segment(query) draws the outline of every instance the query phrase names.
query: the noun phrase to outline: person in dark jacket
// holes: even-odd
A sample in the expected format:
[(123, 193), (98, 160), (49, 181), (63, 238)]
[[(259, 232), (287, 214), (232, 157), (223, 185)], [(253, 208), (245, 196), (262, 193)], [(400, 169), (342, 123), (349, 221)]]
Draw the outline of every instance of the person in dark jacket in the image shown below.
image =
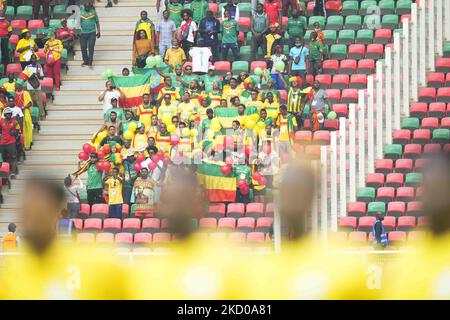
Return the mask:
[(213, 61), (219, 60), (219, 47), (218, 34), (220, 31), (220, 24), (219, 20), (215, 18), (212, 11), (208, 11), (205, 18), (200, 21), (199, 29), (199, 33), (201, 37), (201, 46), (206, 47), (210, 47), (213, 57)]
[(386, 234), (384, 230), (384, 226), (382, 221), (384, 220), (384, 216), (382, 212), (377, 212), (376, 215), (376, 220), (374, 224), (373, 225), (373, 229), (372, 234), (373, 238), (374, 246), (378, 248), (384, 248), (387, 244)]

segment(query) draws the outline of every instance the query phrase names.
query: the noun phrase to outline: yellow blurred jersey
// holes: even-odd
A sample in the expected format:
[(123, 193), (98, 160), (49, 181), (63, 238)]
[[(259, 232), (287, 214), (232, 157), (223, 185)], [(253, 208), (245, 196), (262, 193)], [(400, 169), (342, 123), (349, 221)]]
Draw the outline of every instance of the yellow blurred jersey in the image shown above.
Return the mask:
[(367, 289), (365, 273), (361, 258), (357, 256), (334, 254), (332, 249), (322, 247), (314, 243), (313, 239), (305, 239), (298, 242), (285, 245), (282, 249), (282, 253), (269, 255), (248, 255), (239, 274), (243, 285), (238, 289), (241, 293), (240, 298), (245, 299), (307, 300), (332, 299), (369, 299), (372, 293)]
[(129, 281), (126, 269), (116, 263), (112, 257), (94, 250), (72, 248), (55, 242), (44, 255), (39, 256), (25, 248), (24, 255), (7, 258), (5, 267), (0, 272), (0, 299), (130, 299)]
[(406, 254), (395, 264), (390, 268), (385, 271), (385, 278), (382, 298), (387, 299), (450, 299), (450, 232), (445, 235), (431, 238), (425, 241), (414, 253)]

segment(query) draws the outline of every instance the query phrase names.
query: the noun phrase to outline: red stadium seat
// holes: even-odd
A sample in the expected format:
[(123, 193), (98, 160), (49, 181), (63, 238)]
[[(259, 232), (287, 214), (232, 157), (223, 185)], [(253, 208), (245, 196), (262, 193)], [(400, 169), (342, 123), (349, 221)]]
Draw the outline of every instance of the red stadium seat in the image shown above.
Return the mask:
[(366, 186), (369, 187), (377, 188), (382, 186), (384, 185), (385, 179), (384, 174), (380, 173), (374, 173), (372, 174), (368, 174), (366, 181)]
[(377, 159), (375, 165), (375, 172), (378, 173), (387, 174), (392, 172), (393, 170), (393, 160), (391, 159)]
[(417, 187), (416, 190), (416, 195), (415, 199), (417, 200), (421, 200), (423, 195), (423, 188), (421, 187)]
[(214, 64), (214, 66), (218, 75), (226, 75), (227, 72), (231, 71), (231, 65), (229, 61), (216, 61)]
[(214, 16), (217, 17), (218, 15), (218, 5), (219, 4), (210, 2), (209, 5), (209, 10), (213, 12)]
[(83, 218), (87, 218), (90, 214), (90, 205), (85, 203), (80, 203), (80, 207), (79, 216)]
[(429, 220), (427, 216), (419, 216), (417, 220), (417, 227), (420, 228), (428, 228), (429, 226)]
[(9, 39), (9, 41), (13, 49), (15, 48), (19, 40), (19, 36), (16, 34), (12, 34)]
[(12, 20), (10, 23), (11, 28), (12, 28), (14, 33), (16, 34), (20, 34), (22, 29), (24, 29), (27, 27), (26, 20)]
[(228, 241), (232, 243), (244, 243), (246, 240), (246, 233), (242, 232), (233, 232), (228, 235)]
[(408, 235), (408, 241), (422, 241), (426, 239), (427, 237), (427, 235), (425, 231), (409, 231), (407, 237)]
[(265, 237), (263, 232), (251, 232), (247, 234), (247, 242), (249, 243), (260, 244), (265, 242)]
[(256, 229), (254, 229), (258, 232), (268, 233), (270, 232), (271, 234), (273, 223), (273, 218), (269, 217), (261, 217), (257, 219), (256, 224)]
[(12, 74), (16, 77), (22, 72), (22, 67), (20, 63), (11, 63), (6, 66), (6, 76), (8, 76)]
[(238, 24), (242, 32), (248, 32), (250, 28), (251, 21), (250, 17), (239, 17)]
[(161, 231), (164, 232), (168, 232), (168, 231), (170, 228), (168, 219), (164, 218), (162, 219), (161, 220)]
[(410, 130), (404, 129), (400, 129), (402, 130), (394, 130), (393, 133), (393, 142), (394, 144), (398, 144), (405, 145), (409, 143), (411, 138), (411, 134)]
[(228, 236), (228, 234), (224, 232), (214, 232), (209, 234), (209, 238), (211, 241), (218, 242), (225, 242), (227, 240)]
[(156, 218), (144, 218), (142, 222), (142, 232), (150, 233), (154, 233), (159, 232), (161, 227), (161, 223), (160, 219)]
[(365, 244), (367, 241), (367, 233), (362, 231), (352, 231), (354, 232), (350, 232), (348, 238), (349, 242), (354, 245), (357, 244)]
[(340, 217), (339, 220), (339, 230), (344, 231), (352, 231), (356, 229), (357, 223), (357, 218), (355, 217), (348, 216), (346, 217)]
[(363, 59), (365, 55), (365, 45), (363, 44), (350, 44), (348, 48), (348, 58), (351, 59), (357, 59), (355, 60)]
[(401, 173), (404, 174), (412, 172), (413, 167), (413, 163), (412, 159), (397, 159), (395, 163), (395, 172)]
[(312, 143), (312, 132), (310, 131), (300, 130), (295, 133), (295, 140), (297, 143), (304, 144), (308, 144)]
[(404, 177), (402, 173), (391, 173), (386, 176), (385, 186), (387, 187), (391, 187), (398, 188), (402, 186), (404, 182)]
[(348, 105), (346, 104), (334, 104), (333, 107), (333, 111), (335, 111), (338, 117), (347, 117), (348, 115)]
[(394, 244), (395, 245), (399, 245), (403, 244), (406, 240), (406, 232), (400, 231), (393, 231), (388, 233), (388, 241)]
[(74, 226), (77, 231), (81, 231), (83, 228), (83, 220), (79, 218), (74, 218), (70, 219), (72, 220)]
[(364, 217), (360, 217), (358, 223), (358, 231), (369, 232), (371, 232), (374, 222), (375, 224), (376, 218), (373, 216), (362, 216)]
[(236, 219), (234, 218), (227, 217), (225, 218), (220, 218), (218, 221), (218, 229), (222, 231), (234, 231), (236, 227)]
[(138, 218), (127, 218), (123, 220), (123, 226), (122, 228), (123, 232), (130, 233), (136, 233), (140, 231), (141, 227), (141, 220)]
[(305, 155), (306, 155), (308, 159), (315, 160), (319, 160), (320, 158), (321, 146), (319, 145), (309, 145), (305, 147)]
[(326, 91), (328, 98), (333, 104), (335, 103), (339, 103), (341, 98), (341, 91), (338, 89), (327, 89)]
[(245, 204), (243, 203), (230, 203), (229, 205), (228, 203), (227, 213), (227, 217), (239, 218), (245, 215)]
[(41, 87), (43, 92), (51, 93), (53, 90), (53, 78), (47, 77), (46, 77), (41, 80), (40, 79)]
[[(45, 27), (44, 22), (43, 20), (39, 19), (35, 20), (29, 20), (28, 23), (28, 29), (32, 29), (43, 28)], [(31, 32), (33, 31), (31, 30), (30, 30)]]
[(265, 210), (265, 215), (268, 216), (273, 216), (274, 210), (274, 203), (270, 202), (272, 203), (267, 203)]
[(421, 202), (417, 201), (412, 201), (407, 204), (407, 208), (406, 215), (411, 216), (417, 217), (423, 215), (423, 207)]
[(420, 159), (416, 159), (414, 163), (414, 171), (417, 172), (422, 172), (425, 167), (427, 160), (428, 159), (422, 158)]
[(314, 133), (313, 138), (313, 142), (314, 144), (327, 145), (330, 143), (330, 132), (328, 131), (320, 130), (315, 132)]
[(440, 127), (443, 128), (445, 128), (450, 129), (450, 117), (444, 117), (446, 118), (442, 118), (441, 121)]
[(388, 202), (393, 201), (393, 200), (395, 196), (395, 189), (391, 187), (380, 187), (382, 188), (378, 188), (377, 192), (376, 201), (379, 201), (387, 203)]
[(258, 203), (254, 202), (256, 203), (248, 203), (246, 206), (246, 211), (245, 216), (248, 217), (254, 217), (256, 218), (264, 215), (264, 204), (262, 203)]
[(446, 76), (444, 86), (446, 87), (450, 87), (450, 73), (447, 73)]
[(416, 224), (416, 218), (412, 216), (402, 216), (398, 218), (397, 226), (397, 230), (400, 231), (406, 231), (406, 232), (410, 231), (415, 228)]
[(367, 75), (365, 74), (353, 74), (355, 75), (351, 75), (350, 81), (349, 88), (358, 89), (365, 89), (367, 85)]
[(395, 202), (389, 202), (387, 208), (386, 214), (389, 216), (397, 217), (402, 216), (404, 215), (406, 210), (406, 206), (405, 202), (397, 201), (393, 201)]
[(410, 115), (411, 117), (415, 117), (421, 119), (427, 116), (428, 111), (428, 107), (426, 103), (413, 103), (411, 106), (410, 111)]
[(436, 101), (439, 102), (449, 103), (450, 101), (450, 88), (444, 87), (446, 88), (439, 88), (437, 91), (437, 96)]
[(347, 104), (353, 103), (357, 103), (358, 101), (358, 90), (356, 89), (344, 89), (343, 91), (342, 89), (341, 102), (344, 103), (349, 103)]
[(427, 86), (430, 87), (435, 88), (439, 88), (443, 86), (445, 82), (445, 75), (446, 74), (437, 72), (435, 73), (429, 73), (427, 79)]
[(113, 233), (103, 232), (102, 233), (98, 233), (96, 236), (96, 242), (97, 244), (112, 245), (114, 242), (114, 235)]
[(386, 44), (392, 41), (392, 30), (388, 29), (377, 29), (376, 31), (375, 29), (374, 41), (372, 42), (377, 43)]
[(435, 117), (440, 118), (444, 117), (447, 111), (446, 112), (446, 107), (445, 103), (439, 102), (435, 102), (437, 103), (430, 103), (428, 109), (428, 116), (431, 117)]
[(95, 242), (95, 234), (93, 233), (80, 233), (78, 234), (77, 235), (77, 243), (92, 244)]
[(242, 218), (239, 218), (237, 221), (237, 230), (243, 232), (251, 232), (254, 230), (255, 226), (255, 219), (250, 217), (246, 217)]
[(102, 230), (102, 220), (98, 218), (89, 218), (84, 220), (84, 231), (90, 232), (94, 232), (96, 231), (98, 232)]
[(419, 90), (419, 102), (423, 102), (428, 103), (434, 102), (436, 99), (436, 89), (434, 88), (422, 88), (420, 89)]
[[(349, 75), (345, 74), (338, 74), (333, 76), (333, 79), (331, 84), (331, 88), (334, 89), (344, 89), (348, 88), (349, 83), (350, 79), (349, 80)], [(330, 78), (330, 83), (331, 81), (331, 77), (332, 76), (328, 75)], [(315, 77), (318, 79), (319, 75)]]
[(419, 158), (421, 156), (422, 150), (421, 145), (419, 144), (408, 144), (404, 146), (404, 150), (403, 154), (404, 158), (415, 159)]
[(93, 204), (91, 210), (91, 217), (96, 218), (102, 218), (102, 219), (107, 217), (109, 213), (109, 206), (106, 204)]
[(156, 244), (160, 245), (163, 244), (169, 244), (171, 240), (171, 234), (169, 233), (164, 232), (160, 232), (158, 233), (154, 233), (153, 236), (153, 243)]
[(322, 65), (322, 70), (324, 74), (329, 74), (333, 75), (337, 73), (338, 73), (339, 68), (339, 64), (338, 60), (325, 60)]
[(280, 95), (280, 99), (282, 103), (283, 102), (286, 103), (287, 101), (287, 94), (286, 90), (279, 90)]
[(431, 138), (431, 134), (430, 130), (426, 129), (415, 129), (413, 133), (413, 142), (416, 143), (425, 144), (429, 142)]
[(414, 198), (414, 188), (412, 187), (401, 187), (397, 189), (397, 191), (396, 200), (399, 201), (408, 202), (413, 200)]
[(356, 217), (360, 217), (366, 215), (366, 203), (364, 202), (350, 202), (347, 210), (348, 216)]
[(363, 60), (359, 60), (358, 64), (357, 73), (360, 74), (370, 74), (374, 73), (375, 67), (375, 60), (371, 59), (361, 59)]
[(215, 204), (210, 204), (208, 210), (208, 216), (217, 218), (224, 217), (226, 212), (226, 205), (223, 203), (213, 203)]
[(108, 218), (104, 220), (103, 225), (103, 232), (113, 233), (117, 233), (121, 231), (122, 223), (120, 219), (114, 218)]
[(423, 155), (424, 157), (440, 154), (442, 150), (441, 149), (441, 145), (439, 144), (427, 144), (424, 146)]
[(327, 89), (330, 87), (331, 83), (331, 79), (332, 79), (331, 75), (327, 74), (320, 74), (315, 77), (315, 80), (319, 82), (321, 84), (321, 88), (323, 89)]
[(327, 0), (325, 4), (325, 8), (327, 12), (327, 15), (339, 15), (341, 10), (342, 4), (340, 0)]
[(339, 120), (337, 119), (325, 119), (323, 125), (324, 130), (330, 131), (334, 131), (339, 130)]
[(267, 69), (267, 65), (265, 61), (252, 61), (250, 65), (250, 72), (251, 72), (255, 71), (253, 70), (258, 67), (262, 69), (262, 70)]
[(199, 228), (202, 229), (212, 230), (213, 229), (215, 230), (217, 227), (217, 220), (214, 218), (201, 218), (199, 221)]
[(436, 61), (436, 71), (439, 72), (447, 73), (450, 72), (450, 58), (438, 58)]
[(150, 233), (143, 232), (139, 232), (134, 235), (134, 243), (135, 245), (138, 244), (144, 245), (152, 243), (152, 234)]
[(428, 129), (433, 130), (439, 128), (439, 119), (435, 117), (428, 117), (422, 119), (420, 128), (423, 129)]
[(133, 233), (123, 232), (121, 233), (117, 233), (115, 236), (115, 242), (118, 244), (129, 245), (133, 243)]
[(357, 61), (352, 59), (348, 59), (346, 60), (342, 60), (340, 64), (339, 71), (339, 73), (344, 74), (354, 74), (356, 73), (357, 65)]
[(366, 55), (366, 59), (377, 59), (377, 60), (382, 58), (384, 54), (384, 48), (383, 44), (375, 43), (377, 44), (368, 44), (367, 46)]

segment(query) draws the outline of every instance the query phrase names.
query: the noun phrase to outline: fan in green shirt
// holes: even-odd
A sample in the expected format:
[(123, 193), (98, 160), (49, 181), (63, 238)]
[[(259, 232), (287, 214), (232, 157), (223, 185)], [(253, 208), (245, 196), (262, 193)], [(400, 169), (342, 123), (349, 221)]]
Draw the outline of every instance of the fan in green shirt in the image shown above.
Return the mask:
[(87, 182), (87, 188), (88, 190), (95, 189), (102, 189), (103, 187), (103, 179), (102, 172), (97, 169), (96, 164), (97, 163), (92, 162), (89, 166), (87, 170), (88, 177)]
[(309, 48), (309, 60), (312, 61), (317, 61), (321, 60), (325, 49), (321, 42), (317, 39), (317, 33), (313, 32), (311, 35), (311, 41), (310, 39), (308, 50)]
[(287, 25), (287, 32), (289, 36), (290, 39), (301, 38), (299, 39), (304, 39), (304, 34), (306, 29), (305, 20), (300, 15), (297, 9), (292, 10), (292, 16), (288, 18)]
[(208, 73), (203, 76), (202, 75), (202, 80), (205, 86), (205, 91), (208, 92), (212, 91), (213, 89), (213, 83), (216, 82), (218, 83), (220, 88), (222, 88), (222, 83), (220, 78), (215, 74), (215, 70), (214, 66), (211, 66), (208, 71)]
[(222, 39), (222, 43), (227, 44), (232, 44), (237, 43), (238, 40), (237, 37), (239, 29), (239, 26), (236, 20), (229, 18), (231, 19), (225, 20), (223, 20), (221, 25)]
[(87, 1), (85, 1), (85, 4), (80, 7), (80, 23), (81, 33), (83, 34), (92, 33), (97, 31), (98, 35), (100, 34), (99, 21), (95, 8), (91, 6), (91, 4)]
[(167, 5), (167, 9), (169, 13), (169, 19), (175, 22), (175, 23), (178, 28), (181, 24), (182, 19), (181, 14), (182, 9), (183, 11), (183, 5), (178, 2), (180, 1), (176, 0), (171, 0), (169, 4)]
[(207, 12), (209, 9), (209, 5), (207, 0), (193, 0), (191, 4), (191, 9), (193, 13), (193, 20), (197, 23), (195, 24), (199, 25), (200, 21), (205, 17)]

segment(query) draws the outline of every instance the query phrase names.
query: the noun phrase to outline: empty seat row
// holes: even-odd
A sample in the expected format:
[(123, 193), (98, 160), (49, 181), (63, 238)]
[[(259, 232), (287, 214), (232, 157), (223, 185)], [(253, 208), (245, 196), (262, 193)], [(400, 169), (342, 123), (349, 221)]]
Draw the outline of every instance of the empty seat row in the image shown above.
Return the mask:
[(394, 161), (393, 159), (377, 159), (375, 165), (375, 172), (380, 174), (387, 175), (394, 172), (397, 173), (401, 173), (406, 174), (415, 171), (420, 171), (424, 166), (426, 159), (418, 159), (414, 161), (413, 159), (398, 159)]
[(450, 73), (437, 72), (433, 72), (428, 74), (427, 79), (427, 86), (430, 87), (436, 88), (445, 87), (450, 87)]
[[(348, 233), (346, 232), (337, 232), (332, 236), (331, 240), (338, 243), (347, 242), (347, 241), (352, 244), (367, 244), (368, 241), (371, 242), (373, 241), (372, 233), (368, 233), (361, 231), (353, 231)], [(416, 230), (407, 232), (401, 231), (393, 231), (388, 234), (388, 240), (394, 243), (398, 242), (411, 241), (421, 241), (427, 238), (427, 232), (421, 230), (415, 231)]]
[(426, 87), (428, 88), (423, 88), (419, 89), (419, 102), (424, 102), (428, 103), (435, 102), (440, 102), (449, 103), (450, 101), (450, 88), (448, 87), (438, 88)]
[(442, 118), (450, 115), (450, 105), (443, 102), (434, 102), (430, 103), (424, 102), (418, 102), (412, 104), (410, 108), (410, 116), (421, 119), (428, 117), (433, 117)]
[(211, 203), (208, 208), (208, 217), (221, 218), (225, 216), (235, 218), (239, 218), (245, 215), (247, 217), (259, 217), (264, 215), (269, 216), (273, 216), (274, 206), (273, 208), (273, 203), (268, 203), (265, 205), (262, 203), (249, 203), (246, 205), (242, 203), (231, 203), (227, 205), (223, 203)]
[[(398, 144), (386, 145), (384, 151), (384, 155), (385, 159), (401, 159), (399, 158), (415, 159), (415, 169), (417, 170), (419, 166), (422, 168), (426, 160), (421, 158), (425, 151), (430, 152), (436, 149), (435, 144), (422, 144), (413, 143), (404, 145)], [(450, 145), (445, 143), (441, 149), (445, 152), (450, 152)]]
[(321, 85), (321, 89), (344, 89), (348, 88), (353, 89), (364, 89), (367, 85), (367, 74), (355, 74), (351, 75), (345, 74), (337, 74), (335, 75), (325, 74), (322, 75), (317, 75), (314, 80), (318, 81)]
[[(395, 230), (400, 231), (408, 231), (412, 230), (417, 227), (427, 227), (428, 223), (426, 217), (422, 216), (417, 218), (413, 216), (402, 216), (398, 217), (390, 216), (385, 216), (383, 221), (383, 225), (386, 232), (390, 232)], [(347, 216), (339, 218), (339, 229), (342, 231), (354, 231), (354, 230), (366, 232), (371, 232), (374, 224), (377, 218), (373, 216), (363, 216), (361, 217)]]
[(331, 59), (329, 60), (324, 60), (322, 65), (322, 69), (324, 74), (350, 74), (348, 75), (357, 74), (364, 74), (369, 75), (374, 73), (375, 67), (375, 59), (363, 59), (358, 61), (355, 59), (347, 59), (339, 61), (338, 59)]
[(375, 216), (377, 212), (382, 212), (389, 216), (397, 217), (404, 216), (404, 215), (418, 217), (424, 214), (423, 210), (422, 203), (417, 201), (406, 202), (400, 201), (393, 201), (388, 203), (382, 202), (353, 202), (349, 203), (347, 210), (349, 216), (355, 217), (370, 216)]
[(225, 230), (232, 231), (236, 229), (240, 231), (247, 232), (251, 232), (254, 230), (265, 233), (272, 232), (273, 218), (269, 217), (261, 217), (255, 220), (255, 218), (251, 217), (245, 217), (237, 219), (229, 217), (221, 218), (220, 219), (212, 218), (206, 217), (208, 218), (201, 218), (199, 221), (199, 228), (204, 231), (210, 231), (214, 229)]
[[(366, 202), (371, 202), (376, 201), (383, 202), (387, 203), (395, 200), (400, 201), (408, 202), (413, 201), (415, 197), (420, 196), (422, 192), (422, 188), (418, 187), (416, 191), (413, 187), (401, 187), (397, 188), (391, 187), (381, 187), (377, 188), (369, 187), (365, 187), (363, 188), (359, 188), (357, 194), (357, 201)], [(412, 184), (419, 185), (421, 181), (419, 177), (413, 177), (411, 183)], [(415, 172), (410, 174), (416, 174)]]

